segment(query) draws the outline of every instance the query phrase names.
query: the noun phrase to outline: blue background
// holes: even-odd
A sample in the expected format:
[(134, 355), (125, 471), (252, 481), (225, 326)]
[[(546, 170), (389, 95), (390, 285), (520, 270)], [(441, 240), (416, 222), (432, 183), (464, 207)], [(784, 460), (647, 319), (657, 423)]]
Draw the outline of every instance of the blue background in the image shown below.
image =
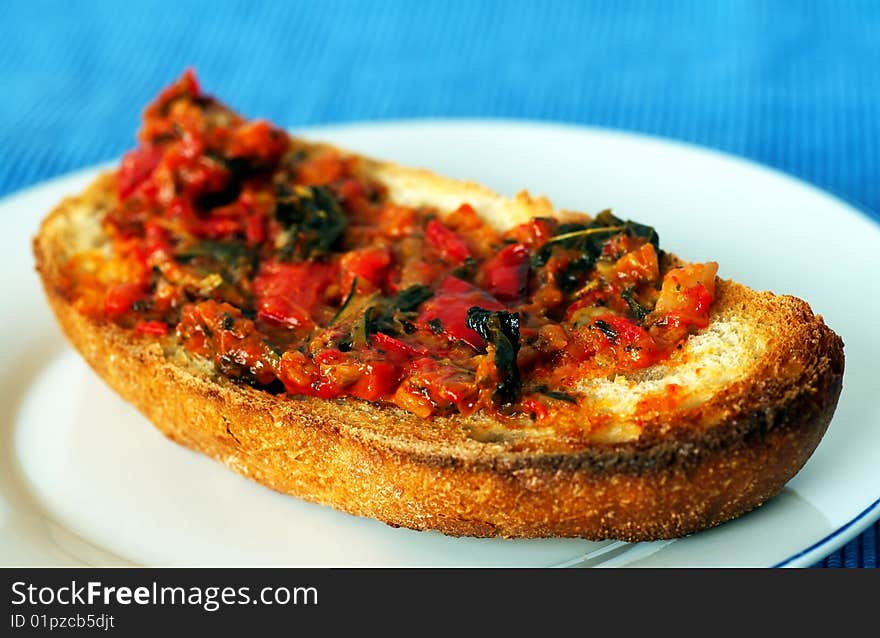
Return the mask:
[[(0, 196), (69, 171), (114, 158), (131, 146), (143, 106), (188, 65), (196, 68), (203, 86), (249, 116), (264, 117), (286, 126), (393, 118), (474, 116), (535, 119), (605, 126), (677, 138), (741, 155), (801, 177), (849, 201), (880, 222), (880, 2), (501, 2), (207, 2), (4, 2), (0, 38)], [(821, 563), (826, 566), (877, 567), (877, 525)]]

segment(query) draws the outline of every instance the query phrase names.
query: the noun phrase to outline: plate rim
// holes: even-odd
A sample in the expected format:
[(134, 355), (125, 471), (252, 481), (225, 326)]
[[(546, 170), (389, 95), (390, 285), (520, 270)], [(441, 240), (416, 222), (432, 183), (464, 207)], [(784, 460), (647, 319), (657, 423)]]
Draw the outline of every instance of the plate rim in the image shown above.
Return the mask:
[[(635, 130), (613, 128), (580, 123), (533, 119), (494, 117), (418, 117), (366, 120), (354, 120), (313, 124), (306, 123), (284, 127), (292, 134), (319, 140), (321, 135), (343, 136), (367, 129), (392, 129), (401, 130), (425, 127), (519, 128), (539, 132), (590, 134), (668, 147), (685, 152), (699, 154), (735, 164), (782, 180), (835, 204), (843, 210), (848, 210), (857, 217), (868, 221), (876, 230), (880, 230), (880, 218), (868, 206), (857, 200), (840, 194), (819, 183), (815, 183), (797, 175), (748, 157), (685, 140)], [(806, 567), (824, 559), (860, 534), (880, 518), (880, 494), (877, 499), (845, 523), (838, 526), (819, 540), (783, 560), (768, 566), (772, 568), (791, 567)], [(5, 193), (0, 199), (0, 208), (15, 204), (15, 200), (37, 195), (41, 191), (59, 186), (65, 182), (85, 179), (118, 164), (119, 157), (71, 170)]]
[[(823, 538), (785, 560), (770, 566), (774, 568), (806, 566), (814, 564), (818, 560), (822, 560), (851, 540), (857, 537), (867, 528), (880, 518), (880, 496), (874, 502), (848, 522), (829, 533)], [(845, 536), (844, 540), (840, 542), (831, 550), (820, 554), (823, 558), (815, 559), (814, 557), (829, 544), (837, 543), (835, 538), (841, 535)]]

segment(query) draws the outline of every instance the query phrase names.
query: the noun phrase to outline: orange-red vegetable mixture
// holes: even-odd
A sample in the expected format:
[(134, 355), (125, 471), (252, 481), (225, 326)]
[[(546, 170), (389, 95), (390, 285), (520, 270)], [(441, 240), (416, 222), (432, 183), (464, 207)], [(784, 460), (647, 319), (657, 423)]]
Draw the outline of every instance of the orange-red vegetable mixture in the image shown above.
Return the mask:
[(72, 294), (82, 312), (111, 320), (151, 339), (177, 336), (192, 355), (209, 358), (223, 376), (273, 392), (330, 399), (347, 397), (395, 405), (422, 417), (487, 411), (539, 420), (580, 400), (576, 385), (580, 379), (638, 370), (664, 360), (692, 332), (708, 325), (717, 263), (692, 264), (661, 274), (658, 236), (652, 228), (605, 213), (592, 217), (536, 218), (501, 233), (484, 223), (467, 202), (452, 211), (402, 206), (389, 198), (386, 188), (364, 174), (357, 159), (320, 146), (309, 146), (263, 120), (247, 121), (201, 91), (194, 75), (188, 71), (146, 109), (138, 147), (125, 155), (116, 174), (118, 201), (105, 217), (105, 229), (113, 241), (113, 257), (96, 252), (77, 255), (66, 268)]

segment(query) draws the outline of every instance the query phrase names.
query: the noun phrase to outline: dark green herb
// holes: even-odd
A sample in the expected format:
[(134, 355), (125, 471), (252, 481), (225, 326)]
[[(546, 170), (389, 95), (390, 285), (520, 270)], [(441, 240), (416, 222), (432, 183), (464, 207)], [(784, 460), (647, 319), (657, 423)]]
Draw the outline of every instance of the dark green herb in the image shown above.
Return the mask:
[(179, 263), (187, 263), (197, 258), (204, 257), (215, 259), (231, 264), (244, 260), (253, 260), (254, 256), (252, 251), (241, 241), (235, 240), (222, 242), (218, 241), (204, 240), (191, 245), (174, 256)]
[(365, 311), (364, 324), (365, 339), (369, 340), (370, 335), (380, 332), (393, 336), (397, 336), (402, 332), (407, 332), (408, 319), (412, 318), (415, 310), (426, 300), (435, 294), (429, 287), (421, 285), (414, 285), (407, 288), (394, 297), (388, 298), (380, 298)]
[(204, 155), (214, 162), (223, 166), (227, 171), (229, 176), (223, 188), (219, 190), (201, 195), (196, 202), (197, 207), (204, 210), (208, 210), (229, 204), (235, 201), (240, 195), (242, 184), (245, 180), (258, 175), (270, 167), (266, 165), (262, 165), (251, 158), (239, 157), (227, 157), (215, 152), (207, 151)]
[(556, 272), (554, 281), (561, 292), (567, 295), (571, 294), (582, 288), (587, 274), (591, 271), (595, 263), (595, 258), (584, 253), (583, 255), (567, 263), (566, 265)]
[(602, 211), (591, 222), (584, 224), (561, 224), (552, 238), (545, 243), (532, 257), (532, 267), (537, 269), (546, 265), (555, 250), (577, 251), (578, 256), (568, 262), (556, 275), (556, 284), (563, 293), (569, 294), (579, 289), (601, 255), (605, 242), (615, 235), (623, 233), (645, 239), (654, 245), (655, 249), (659, 251), (659, 238), (654, 228), (631, 221), (624, 221), (612, 215), (610, 211)]
[(234, 203), (238, 198), (241, 191), (240, 183), (234, 180), (229, 180), (224, 188), (219, 190), (203, 194), (196, 199), (195, 204), (198, 209), (207, 211)]
[(433, 292), (430, 287), (422, 285), (412, 285), (402, 291), (393, 299), (392, 304), (396, 309), (405, 312), (410, 312), (415, 311), (418, 307), (422, 303), (433, 296)]
[(402, 327), (405, 334), (413, 334), (417, 329), (415, 325), (410, 321), (403, 319), (401, 319), (400, 323)]
[(345, 298), (340, 306), (329, 322), (327, 328), (333, 325), (347, 307), (354, 296), (356, 291), (358, 279), (355, 277)]
[(204, 275), (218, 273), (228, 282), (237, 282), (250, 277), (255, 270), (257, 257), (256, 252), (249, 248), (242, 240), (216, 241), (204, 240), (187, 247), (173, 257), (179, 263), (189, 265)]
[(550, 398), (569, 403), (573, 404), (577, 404), (577, 399), (575, 396), (560, 391), (544, 390), (540, 392), (540, 393)]
[(621, 296), (628, 305), (631, 313), (633, 314), (635, 318), (641, 321), (650, 313), (649, 309), (639, 303), (635, 296), (635, 289), (632, 287), (628, 287), (621, 292)]
[(468, 256), (461, 265), (454, 269), (451, 273), (453, 276), (466, 281), (471, 281), (476, 274), (478, 263), (473, 257)]
[(344, 234), (346, 223), (346, 217), (333, 194), (327, 189), (319, 186), (291, 188), (285, 184), (281, 184), (276, 187), (276, 198), (275, 217), (289, 232), (291, 236), (289, 242), (281, 251), (283, 257), (298, 257), (304, 259), (331, 251)]
[(494, 401), (503, 406), (513, 405), (521, 395), (522, 384), (516, 360), (520, 344), (520, 314), (501, 311), (491, 311), (475, 306), (468, 309), (465, 323), (467, 327), (477, 332), (481, 337), (494, 346), (494, 363), (499, 376), (493, 396)]
[(439, 318), (435, 318), (428, 321), (427, 324), (433, 334), (438, 335), (443, 332), (443, 328), (441, 320)]
[(394, 309), (384, 304), (377, 304), (366, 309), (363, 323), (364, 337), (368, 342), (371, 335), (378, 333), (382, 333), (392, 336), (399, 336), (404, 330), (399, 317)]
[(272, 353), (274, 353), (275, 356), (280, 357), (283, 355), (283, 350), (277, 346), (273, 344), (268, 340), (264, 338), (262, 340), (265, 347)]
[(222, 327), (226, 330), (230, 330), (235, 326), (235, 321), (233, 317), (228, 313), (223, 313), (222, 323)]
[(619, 339), (619, 333), (608, 323), (601, 319), (596, 319), (592, 324), (603, 333), (610, 341), (615, 342)]

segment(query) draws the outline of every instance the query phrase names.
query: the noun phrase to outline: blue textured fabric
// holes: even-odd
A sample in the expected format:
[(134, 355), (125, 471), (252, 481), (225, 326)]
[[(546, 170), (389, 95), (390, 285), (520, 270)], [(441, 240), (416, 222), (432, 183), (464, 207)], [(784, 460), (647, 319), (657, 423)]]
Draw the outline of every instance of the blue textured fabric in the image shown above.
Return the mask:
[[(786, 171), (837, 194), (880, 221), (880, 5), (874, 2), (591, 2), (446, 1), (436, 2), (186, 2), (47, 2), (6, 1), (0, 26), (0, 196), (62, 173), (114, 158), (130, 146), (142, 107), (186, 66), (196, 67), (203, 85), (245, 113), (293, 126), (344, 121), (435, 116), (513, 117), (599, 125), (671, 137), (731, 152)], [(877, 567), (877, 524), (821, 563), (825, 566)]]

